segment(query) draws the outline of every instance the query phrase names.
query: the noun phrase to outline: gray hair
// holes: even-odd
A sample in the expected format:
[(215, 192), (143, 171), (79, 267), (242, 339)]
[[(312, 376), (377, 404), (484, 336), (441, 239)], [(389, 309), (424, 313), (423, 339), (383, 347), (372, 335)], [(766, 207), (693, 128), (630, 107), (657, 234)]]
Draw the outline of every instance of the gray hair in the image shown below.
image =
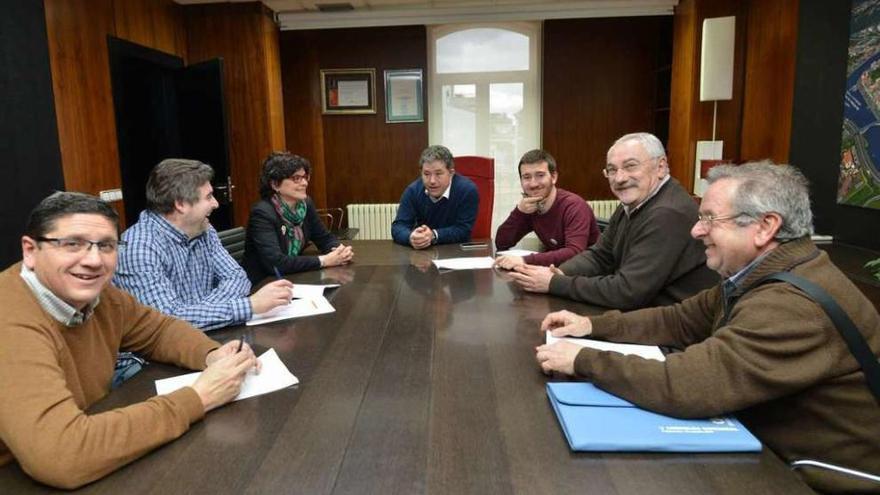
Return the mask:
[(774, 238), (781, 241), (799, 238), (813, 233), (812, 216), (810, 205), (808, 180), (796, 167), (784, 164), (777, 165), (770, 161), (750, 162), (739, 166), (731, 165), (719, 165), (710, 170), (707, 179), (709, 185), (724, 178), (736, 181), (736, 189), (734, 193), (731, 206), (734, 212), (743, 214), (736, 221), (738, 225), (746, 225), (754, 222), (766, 213), (777, 213), (782, 219), (782, 226)]
[(433, 145), (428, 147), (421, 153), (419, 161), (419, 167), (421, 168), (424, 164), (436, 161), (440, 161), (444, 163), (447, 169), (454, 169), (454, 163), (453, 156), (449, 149), (441, 145)]
[(146, 198), (148, 208), (158, 213), (163, 214), (171, 213), (175, 208), (175, 202), (180, 201), (191, 204), (198, 201), (198, 189), (203, 185), (211, 181), (214, 174), (212, 167), (200, 161), (174, 158), (164, 160), (154, 167), (149, 176), (146, 187)]
[(102, 216), (112, 223), (118, 234), (119, 217), (117, 213), (112, 207), (102, 200), (94, 196), (77, 192), (61, 192), (56, 192), (45, 198), (33, 209), (28, 218), (24, 234), (34, 239), (42, 237), (55, 228), (55, 224), (58, 219), (75, 214), (93, 214)]
[(611, 147), (609, 148), (608, 153), (618, 145), (631, 140), (634, 140), (641, 144), (643, 148), (651, 158), (655, 159), (666, 158), (666, 153), (664, 147), (660, 140), (652, 134), (644, 132), (636, 132), (627, 134), (617, 139)]

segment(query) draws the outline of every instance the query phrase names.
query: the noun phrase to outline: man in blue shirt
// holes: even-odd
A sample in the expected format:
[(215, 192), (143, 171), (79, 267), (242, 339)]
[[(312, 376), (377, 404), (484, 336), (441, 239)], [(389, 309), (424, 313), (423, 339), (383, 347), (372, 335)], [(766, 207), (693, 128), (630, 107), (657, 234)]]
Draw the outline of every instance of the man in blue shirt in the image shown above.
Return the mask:
[(453, 158), (451, 152), (444, 146), (437, 145), (426, 148), (420, 158), (421, 178), (416, 180), (406, 188), (401, 198), (396, 217), (392, 225), (392, 237), (396, 243), (411, 246), (415, 249), (423, 249), (435, 244), (455, 243), (469, 241), (479, 205), (479, 195), (476, 185), (468, 178), (455, 174)]
[(208, 330), (245, 322), (255, 313), (262, 313), (289, 302), (292, 295), (292, 283), (286, 280), (274, 281), (248, 297), (251, 286), (245, 272), (223, 247), (215, 230), (207, 218), (218, 207), (210, 181), (213, 177), (213, 168), (196, 160), (166, 159), (152, 170), (146, 186), (147, 209), (141, 212), (138, 222), (125, 231), (121, 238), (128, 244), (120, 250), (118, 268), (114, 277), (115, 284), (133, 295), (140, 301), (170, 315), (187, 321), (197, 328)]

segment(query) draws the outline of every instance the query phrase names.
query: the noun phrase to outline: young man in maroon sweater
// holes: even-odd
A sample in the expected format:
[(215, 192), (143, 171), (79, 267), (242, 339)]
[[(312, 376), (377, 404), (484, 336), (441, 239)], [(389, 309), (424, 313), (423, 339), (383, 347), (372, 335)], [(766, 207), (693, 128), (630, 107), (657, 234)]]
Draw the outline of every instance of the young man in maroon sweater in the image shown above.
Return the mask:
[(599, 229), (591, 207), (581, 198), (575, 194), (556, 187), (558, 176), (557, 164), (551, 154), (541, 149), (534, 149), (523, 155), (518, 166), (523, 192), (523, 198), (498, 229), (495, 238), (496, 248), (500, 251), (513, 247), (528, 233), (534, 231), (544, 246), (546, 251), (525, 256), (503, 255), (498, 257), (496, 264), (502, 268), (509, 269), (525, 264), (546, 266), (553, 265), (557, 266), (595, 243), (599, 237)]

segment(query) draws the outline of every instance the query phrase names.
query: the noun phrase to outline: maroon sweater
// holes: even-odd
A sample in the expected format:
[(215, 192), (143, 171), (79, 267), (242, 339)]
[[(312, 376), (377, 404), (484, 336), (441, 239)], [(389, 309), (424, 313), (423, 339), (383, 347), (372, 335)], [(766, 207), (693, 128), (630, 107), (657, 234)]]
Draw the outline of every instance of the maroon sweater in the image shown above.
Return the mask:
[(526, 214), (515, 208), (497, 230), (495, 242), (497, 250), (505, 250), (511, 248), (527, 234), (534, 231), (544, 246), (546, 251), (524, 257), (524, 261), (529, 264), (547, 266), (553, 264), (557, 266), (579, 253), (597, 241), (599, 237), (599, 230), (593, 211), (587, 203), (576, 194), (557, 188), (557, 196), (550, 209), (543, 213)]

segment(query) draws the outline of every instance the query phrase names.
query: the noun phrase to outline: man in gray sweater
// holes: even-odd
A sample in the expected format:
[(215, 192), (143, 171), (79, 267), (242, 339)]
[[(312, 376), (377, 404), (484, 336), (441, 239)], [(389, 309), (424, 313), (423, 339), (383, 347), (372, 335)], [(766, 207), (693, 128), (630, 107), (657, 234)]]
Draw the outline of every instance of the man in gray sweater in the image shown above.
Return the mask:
[(549, 293), (592, 304), (626, 310), (652, 306), (673, 304), (717, 283), (720, 278), (705, 266), (706, 259), (701, 244), (688, 234), (697, 217), (697, 205), (678, 181), (669, 176), (667, 159), (662, 143), (653, 135), (646, 133), (632, 133), (619, 138), (608, 151), (606, 167), (603, 171), (613, 193), (622, 203), (610, 219), (609, 225), (596, 244), (567, 261), (559, 267), (519, 266), (512, 273), (513, 279), (527, 291)]

